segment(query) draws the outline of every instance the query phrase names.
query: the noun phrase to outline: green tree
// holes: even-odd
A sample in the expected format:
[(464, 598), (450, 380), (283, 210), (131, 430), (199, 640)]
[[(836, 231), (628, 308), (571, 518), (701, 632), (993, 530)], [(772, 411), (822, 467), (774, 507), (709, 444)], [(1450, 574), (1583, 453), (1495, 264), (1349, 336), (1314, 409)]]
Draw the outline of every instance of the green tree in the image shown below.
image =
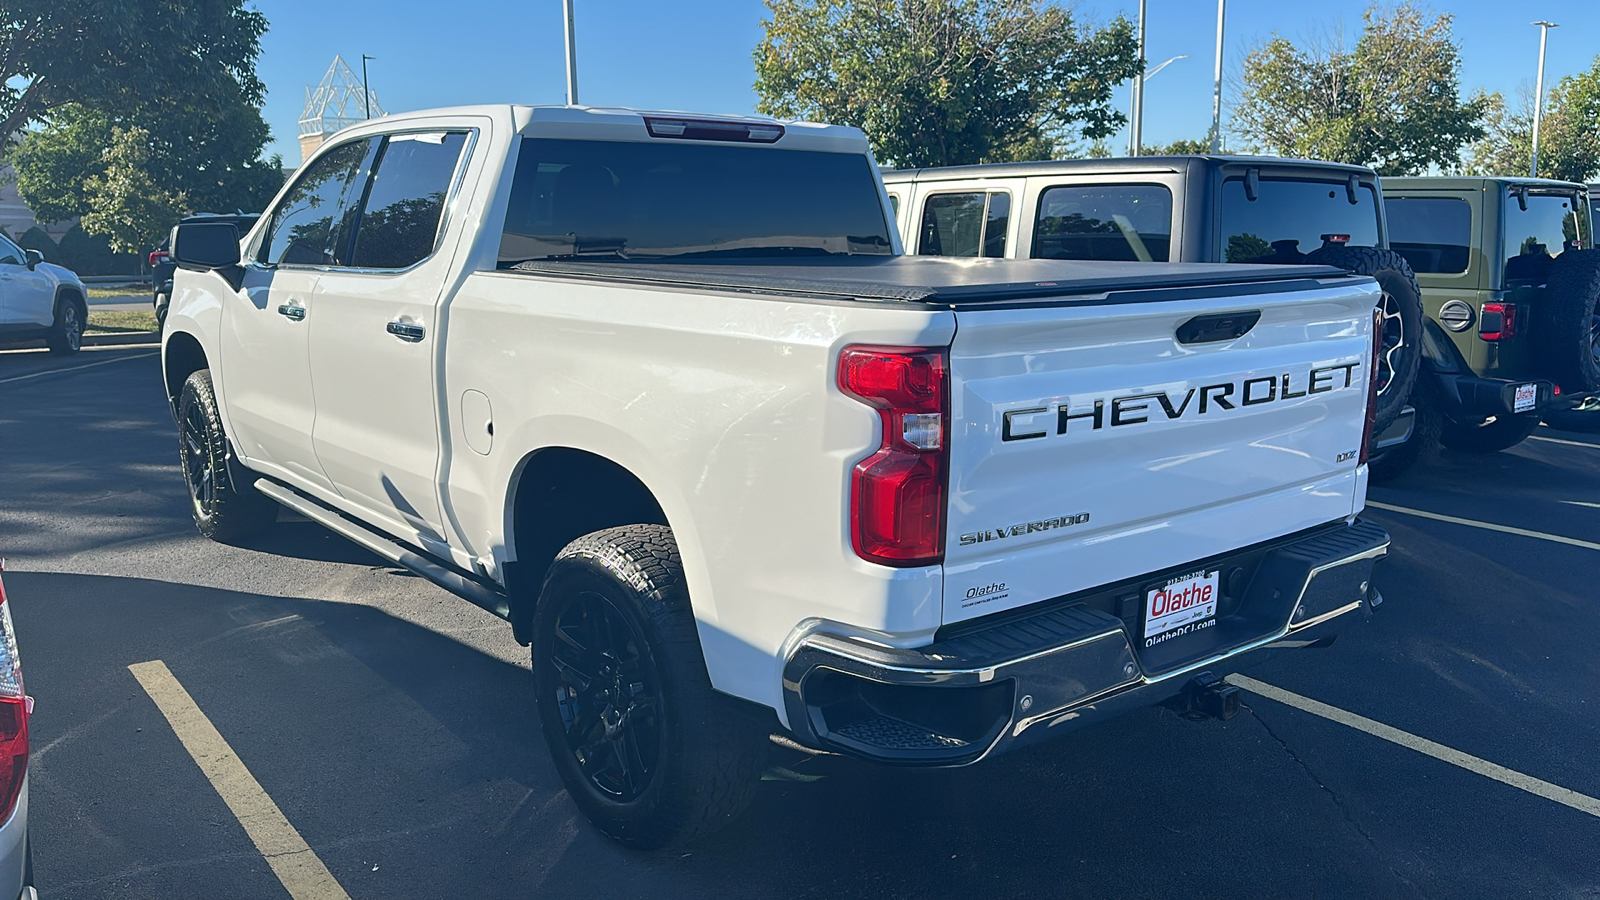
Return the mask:
[(243, 0), (7, 0), (0, 4), (0, 136), (11, 136), (65, 104), (78, 103), (106, 110), (121, 109), (164, 96), (211, 97), (242, 89), (249, 102), (259, 105), (265, 91), (253, 68), (267, 20), (260, 12), (245, 8)]
[(1459, 48), (1451, 33), (1452, 15), (1427, 13), (1409, 1), (1389, 8), (1375, 4), (1364, 13), (1362, 35), (1352, 48), (1336, 40), (1299, 46), (1278, 35), (1252, 50), (1243, 61), (1243, 91), (1234, 111), (1233, 126), (1250, 144), (1282, 155), (1370, 165), (1384, 174), (1417, 174), (1431, 166), (1456, 167), (1463, 147), (1482, 136), (1481, 122), (1491, 103), (1482, 93), (1461, 101)]
[(179, 219), (188, 207), (188, 199), (184, 193), (159, 184), (149, 175), (149, 133), (135, 126), (113, 128), (111, 143), (104, 153), (105, 173), (91, 176), (85, 181), (85, 193), (89, 208), (81, 223), (87, 232), (108, 236), (113, 251), (134, 252), (159, 242), (161, 232)]
[[(1596, 57), (1589, 70), (1562, 78), (1549, 93), (1540, 124), (1540, 176), (1585, 183), (1600, 174), (1600, 57)], [(1490, 94), (1484, 137), (1471, 145), (1465, 170), (1474, 175), (1525, 176), (1531, 171), (1533, 98), (1525, 90), (1514, 108), (1499, 93)]]
[(1201, 155), (1209, 153), (1211, 144), (1209, 138), (1200, 140), (1180, 139), (1169, 144), (1143, 148), (1142, 155)]
[(1102, 27), (1079, 22), (1070, 9), (1035, 0), (764, 0), (772, 17), (764, 21), (765, 35), (753, 52), (760, 109), (767, 114), (852, 124), (867, 132), (879, 162), (899, 166), (931, 166), (1049, 158), (1083, 138), (1094, 140), (1111, 136), (1126, 119), (1111, 104), (1113, 88), (1141, 71), (1131, 24), (1121, 17)]

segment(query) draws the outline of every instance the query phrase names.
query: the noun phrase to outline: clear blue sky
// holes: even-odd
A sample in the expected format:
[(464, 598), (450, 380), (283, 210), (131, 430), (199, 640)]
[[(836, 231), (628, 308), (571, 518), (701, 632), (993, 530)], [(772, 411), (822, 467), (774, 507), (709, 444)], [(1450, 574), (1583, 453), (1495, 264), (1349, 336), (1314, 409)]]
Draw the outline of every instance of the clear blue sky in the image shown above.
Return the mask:
[[(389, 112), (472, 103), (560, 103), (565, 99), (561, 0), (351, 0), (311, 3), (300, 0), (256, 0), (271, 23), (257, 70), (269, 89), (265, 112), (286, 165), (298, 164), (297, 125), (308, 85), (316, 85), (336, 53), (344, 56), (359, 73), (361, 53), (377, 57), (369, 66), (371, 87)], [(765, 8), (759, 0), (577, 0), (580, 100), (585, 103), (728, 113), (751, 113), (756, 102), (751, 51), (759, 39)], [(1600, 50), (1600, 18), (1591, 2), (1459, 0), (1433, 7), (1456, 14), (1455, 35), (1462, 48), (1464, 90), (1481, 87), (1514, 96), (1519, 86), (1534, 83), (1539, 30), (1527, 23), (1542, 18), (1562, 24), (1551, 32), (1546, 82), (1587, 68)], [(1153, 65), (1178, 54), (1189, 54), (1149, 81), (1144, 125), (1146, 144), (1204, 136), (1210, 121), (1216, 6), (1207, 0), (1148, 0), (1147, 55)], [(1225, 56), (1231, 72), (1249, 47), (1277, 32), (1296, 39), (1341, 24), (1353, 38), (1367, 3), (1356, 0), (1229, 0)], [(1137, 0), (1082, 0), (1077, 15), (1104, 21), (1121, 13), (1135, 18)], [(1128, 87), (1116, 92), (1115, 102), (1126, 112)], [(1113, 148), (1126, 147), (1125, 133), (1112, 141)]]

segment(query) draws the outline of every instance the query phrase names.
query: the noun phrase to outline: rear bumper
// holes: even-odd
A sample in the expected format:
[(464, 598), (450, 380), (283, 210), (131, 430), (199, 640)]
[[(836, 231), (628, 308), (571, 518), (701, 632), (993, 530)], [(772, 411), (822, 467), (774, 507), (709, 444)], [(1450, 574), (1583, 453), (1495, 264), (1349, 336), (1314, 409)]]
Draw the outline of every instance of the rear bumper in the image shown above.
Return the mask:
[[(1444, 402), (1446, 415), (1453, 420), (1478, 422), (1488, 418), (1541, 412), (1564, 405), (1565, 395), (1557, 395), (1555, 385), (1552, 381), (1535, 379), (1515, 380), (1484, 378), (1469, 374), (1442, 373), (1437, 376)], [(1533, 407), (1516, 408), (1516, 388), (1532, 384), (1535, 389), (1535, 398)]]
[(914, 649), (889, 648), (854, 638), (818, 633), (804, 639), (785, 666), (784, 693), (789, 726), (801, 743), (889, 764), (961, 766), (1005, 750), (1177, 695), (1196, 671), (1227, 674), (1246, 653), (1274, 646), (1302, 646), (1335, 633), (1356, 614), (1367, 615), (1380, 601), (1371, 589), (1372, 566), (1388, 552), (1389, 536), (1375, 524), (1359, 521), (1277, 546), (1261, 557), (1242, 599), (1232, 612), (1218, 616), (1214, 627), (1163, 642), (1153, 651), (1126, 620), (1081, 603), (1059, 605)]

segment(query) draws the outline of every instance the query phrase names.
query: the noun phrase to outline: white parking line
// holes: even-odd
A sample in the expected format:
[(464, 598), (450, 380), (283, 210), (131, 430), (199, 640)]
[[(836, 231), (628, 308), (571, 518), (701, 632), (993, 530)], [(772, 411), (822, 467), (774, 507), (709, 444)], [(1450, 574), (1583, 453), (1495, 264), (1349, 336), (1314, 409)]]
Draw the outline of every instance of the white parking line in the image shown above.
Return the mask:
[(1600, 509), (1600, 503), (1580, 501), (1565, 500), (1563, 501), (1559, 501), (1565, 504), (1581, 506), (1591, 508)]
[(168, 720), (176, 735), (242, 826), (293, 900), (349, 900), (348, 895), (288, 820), (163, 662), (156, 660), (130, 665), (129, 669)]
[(74, 371), (100, 366), (133, 359), (145, 358), (151, 356), (158, 355), (158, 352), (149, 352), (94, 362), (76, 366), (52, 369), (0, 379), (0, 384), (4, 384), (42, 377), (48, 375)]
[(1532, 440), (1574, 446), (1584, 447), (1592, 449), (1600, 449), (1600, 444), (1595, 444), (1577, 441), (1544, 437), (1533, 435), (1527, 439)]
[(1435, 513), (1368, 500), (1367, 505), (1374, 508), (1424, 518), (1504, 533), (1519, 535), (1592, 550), (1600, 550), (1600, 543), (1541, 532)]
[(1258, 695), (1344, 725), (1541, 797), (1557, 802), (1593, 816), (1600, 817), (1600, 800), (1496, 764), (1373, 720), (1238, 674), (1227, 676), (1228, 682)]

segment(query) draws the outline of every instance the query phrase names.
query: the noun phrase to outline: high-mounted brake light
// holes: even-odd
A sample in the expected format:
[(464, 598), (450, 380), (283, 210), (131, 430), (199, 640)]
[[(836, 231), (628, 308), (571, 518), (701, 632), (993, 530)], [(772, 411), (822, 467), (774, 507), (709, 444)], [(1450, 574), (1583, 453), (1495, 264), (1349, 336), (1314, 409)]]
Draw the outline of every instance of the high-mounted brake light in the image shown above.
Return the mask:
[(784, 125), (776, 123), (755, 123), (734, 121), (644, 117), (648, 132), (652, 137), (710, 141), (774, 143), (785, 135)]
[(1500, 341), (1514, 337), (1516, 333), (1517, 317), (1517, 307), (1515, 303), (1497, 302), (1489, 302), (1482, 305), (1480, 317), (1480, 338), (1486, 341)]
[(1369, 461), (1374, 440), (1379, 381), (1378, 374), (1382, 348), (1384, 317), (1382, 306), (1377, 306), (1373, 313), (1373, 328), (1372, 351), (1368, 366), (1368, 387), (1363, 434), (1359, 459), (1359, 464), (1365, 464)]
[(1322, 234), (1320, 236), (1323, 241), (1330, 244), (1337, 244), (1344, 245), (1349, 243), (1351, 238), (1350, 234)]
[(948, 470), (947, 461), (949, 384), (947, 351), (942, 348), (919, 348), (852, 346), (841, 351), (837, 382), (842, 391), (878, 410), (883, 425), (878, 449), (855, 466), (851, 478), (850, 515), (853, 547), (861, 558), (887, 565), (904, 567), (937, 564), (942, 558)]
[(28, 721), (31, 704), (24, 691), (22, 673), (12, 621), (3, 583), (0, 583), (0, 822), (9, 819), (21, 792), (29, 755)]

